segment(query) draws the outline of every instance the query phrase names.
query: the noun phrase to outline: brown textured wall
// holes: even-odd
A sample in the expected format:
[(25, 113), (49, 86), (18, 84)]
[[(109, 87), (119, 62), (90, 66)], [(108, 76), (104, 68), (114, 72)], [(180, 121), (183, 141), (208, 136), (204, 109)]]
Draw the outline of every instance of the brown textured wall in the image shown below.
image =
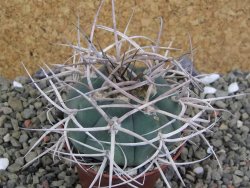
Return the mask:
[[(145, 35), (156, 38), (159, 21), (155, 20), (155, 17), (162, 16), (164, 20), (164, 31), (161, 42), (162, 45), (168, 45), (169, 41), (175, 37), (174, 46), (186, 50), (188, 49), (188, 32), (192, 36), (193, 42), (193, 46), (197, 48), (195, 59), (196, 66), (200, 71), (207, 72), (227, 72), (233, 69), (250, 70), (249, 59), (250, 55), (250, 0), (191, 0), (187, 1), (181, 0), (116, 0), (116, 9), (118, 24), (118, 29), (123, 30), (132, 11), (135, 6), (135, 14), (129, 29), (129, 34), (134, 35), (138, 34)], [(2, 0), (0, 4), (0, 75), (10, 78), (20, 75), (26, 74), (21, 66), (20, 62), (24, 62), (32, 73), (43, 63), (62, 63), (70, 56), (71, 50), (57, 45), (52, 45), (52, 43), (66, 43), (69, 41), (74, 41), (76, 36), (75, 25), (77, 21), (77, 15), (80, 16), (81, 27), (88, 33), (94, 16), (99, 4), (98, 0), (8, 0)], [(111, 26), (111, 3), (107, 0), (100, 14), (100, 18), (97, 22)], [(102, 42), (102, 45), (106, 44), (111, 40), (107, 37), (102, 39), (102, 35), (98, 35), (98, 40)]]

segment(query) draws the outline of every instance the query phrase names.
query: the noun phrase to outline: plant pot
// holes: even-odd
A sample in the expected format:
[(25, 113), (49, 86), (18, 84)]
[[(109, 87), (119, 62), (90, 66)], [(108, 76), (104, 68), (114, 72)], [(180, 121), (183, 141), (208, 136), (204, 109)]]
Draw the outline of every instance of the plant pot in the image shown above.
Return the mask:
[[(77, 167), (79, 177), (80, 181), (80, 182), (83, 188), (89, 188), (97, 173), (96, 171), (87, 167), (83, 165), (81, 165), (81, 168), (78, 164)], [(160, 177), (161, 176), (159, 170), (157, 169), (155, 169), (151, 171), (146, 173), (144, 178), (144, 176), (142, 176), (137, 179), (136, 180), (141, 183), (142, 183), (144, 179), (144, 183), (143, 185), (140, 185), (134, 182), (132, 184), (139, 188), (152, 188), (154, 187), (156, 182)], [(107, 174), (103, 174), (101, 180), (101, 186), (108, 186), (109, 184), (109, 175)], [(112, 180), (113, 184), (117, 184), (122, 182), (118, 177), (114, 175)], [(177, 152), (173, 158), (175, 160), (179, 157), (182, 151), (183, 147), (181, 147)], [(163, 172), (166, 172), (168, 165), (161, 165), (161, 170), (162, 168)], [(129, 188), (130, 186), (125, 184), (124, 185), (116, 186), (119, 188)], [(94, 187), (98, 187), (99, 180), (98, 180), (95, 185)]]

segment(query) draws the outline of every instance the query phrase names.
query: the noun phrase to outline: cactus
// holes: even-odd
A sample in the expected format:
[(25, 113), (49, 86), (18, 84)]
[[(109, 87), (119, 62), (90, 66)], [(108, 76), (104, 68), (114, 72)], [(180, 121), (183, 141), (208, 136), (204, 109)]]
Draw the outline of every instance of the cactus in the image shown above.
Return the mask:
[[(167, 186), (171, 186), (165, 177), (161, 165), (171, 165), (183, 184), (185, 184), (173, 159), (176, 152), (190, 139), (197, 136), (202, 138), (219, 162), (217, 157), (208, 141), (203, 133), (210, 130), (218, 120), (216, 110), (211, 106), (211, 102), (236, 96), (227, 96), (218, 98), (202, 99), (197, 96), (196, 89), (203, 89), (200, 85), (202, 75), (198, 75), (193, 69), (192, 62), (186, 55), (181, 58), (169, 56), (170, 50), (178, 50), (174, 48), (159, 46), (160, 32), (156, 42), (144, 36), (126, 36), (126, 29), (123, 34), (116, 29), (114, 0), (112, 2), (113, 28), (100, 25), (96, 25), (99, 9), (95, 18), (90, 37), (84, 36), (84, 40), (87, 41), (87, 47), (82, 47), (80, 39), (80, 30), (78, 26), (78, 45), (69, 45), (74, 51), (72, 64), (57, 65), (60, 71), (55, 72), (47, 65), (47, 71), (43, 69), (44, 77), (40, 81), (47, 81), (51, 87), (45, 91), (38, 86), (39, 80), (34, 80), (26, 69), (34, 86), (38, 89), (42, 96), (48, 100), (48, 118), (51, 128), (43, 128), (44, 133), (40, 138), (30, 149), (28, 153), (32, 150), (50, 133), (62, 134), (56, 143), (51, 143), (45, 151), (24, 166), (26, 167), (38, 158), (49, 152), (74, 162), (79, 166), (84, 165), (91, 167), (99, 164), (99, 169), (89, 188), (95, 185), (105, 171), (105, 167), (109, 166), (109, 187), (113, 186), (112, 178), (115, 174), (121, 181), (120, 185), (127, 184), (135, 188), (140, 183), (136, 180), (154, 167), (159, 171)], [(104, 49), (96, 46), (93, 40), (96, 29), (113, 33), (115, 42)], [(51, 113), (55, 109), (65, 116), (53, 118), (58, 122), (50, 121)], [(151, 46), (142, 46), (135, 41), (139, 38), (151, 42)], [(206, 111), (214, 112), (215, 116), (212, 120)], [(211, 155), (198, 161), (186, 162), (182, 165), (190, 164), (204, 160)], [(122, 47), (125, 42), (129, 47), (124, 51)], [(139, 173), (132, 177), (130, 173), (135, 170)], [(108, 53), (114, 47), (116, 54)], [(193, 113), (186, 113), (189, 109)], [(62, 148), (66, 145), (67, 151)], [(126, 169), (129, 165), (130, 169)]]

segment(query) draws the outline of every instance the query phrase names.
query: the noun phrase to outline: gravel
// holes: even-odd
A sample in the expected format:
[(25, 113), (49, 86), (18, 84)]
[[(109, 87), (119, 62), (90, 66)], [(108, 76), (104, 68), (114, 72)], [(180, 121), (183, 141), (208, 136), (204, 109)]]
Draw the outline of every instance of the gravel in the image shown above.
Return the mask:
[[(42, 153), (42, 148), (45, 144), (40, 145), (27, 155), (26, 154), (30, 147), (38, 140), (41, 133), (22, 130), (23, 127), (39, 128), (49, 123), (45, 114), (47, 102), (38, 97), (39, 93), (34, 88), (26, 77), (17, 78), (16, 80), (23, 84), (24, 88), (13, 88), (11, 81), (0, 77), (0, 158), (8, 158), (9, 164), (6, 170), (0, 170), (0, 188), (31, 188), (36, 187), (40, 188), (52, 187), (81, 188), (75, 168), (69, 164), (57, 158), (53, 159), (51, 155), (46, 155), (41, 158), (25, 169), (21, 169), (23, 165), (30, 161), (35, 157)], [(246, 188), (250, 187), (250, 136), (249, 132), (250, 128), (250, 96), (247, 96), (215, 102), (214, 105), (219, 108), (227, 109), (233, 113), (232, 117), (226, 112), (218, 111), (222, 117), (213, 129), (212, 133), (206, 133), (206, 137), (211, 144), (218, 157), (222, 168), (220, 168), (214, 156), (213, 156), (202, 162), (192, 165), (180, 166), (179, 170), (187, 187), (193, 188), (210, 187), (214, 188), (219, 187), (225, 188), (232, 187), (237, 187)], [(239, 71), (234, 71), (221, 77), (214, 82), (208, 85), (217, 89), (216, 93), (204, 95), (200, 93), (201, 96), (206, 98), (226, 96), (228, 86), (234, 82), (238, 82), (239, 90), (235, 93), (250, 92), (250, 73), (246, 73)], [(177, 162), (186, 162), (201, 159), (207, 155), (207, 147), (203, 140), (199, 138), (194, 138), (191, 143), (187, 143)], [(172, 168), (169, 167), (166, 175), (173, 188), (178, 188), (183, 186)], [(165, 187), (163, 182), (160, 178), (155, 186), (159, 188)], [(48, 83), (40, 83), (45, 90)], [(56, 138), (50, 138), (52, 141), (58, 139)], [(36, 76), (43, 77), (42, 73)]]
[[(211, 135), (207, 135), (208, 140), (213, 146), (222, 166), (222, 169), (220, 169), (214, 157), (212, 157), (198, 164), (199, 166), (193, 168), (193, 166), (186, 166), (186, 171), (180, 171), (183, 177), (187, 187), (194, 187), (198, 188), (203, 187), (221, 187), (225, 188), (232, 187), (237, 187), (246, 188), (250, 187), (250, 137), (249, 133), (250, 123), (249, 114), (250, 116), (250, 96), (244, 96), (246, 97), (223, 100), (215, 102), (214, 105), (219, 108), (227, 109), (232, 112), (234, 116), (229, 116), (227, 113), (221, 112), (222, 118), (213, 129), (213, 133)], [(215, 95), (216, 97), (227, 96), (227, 86), (231, 81), (238, 82), (241, 89), (237, 93), (250, 91), (246, 89), (250, 87), (249, 73), (242, 73), (239, 71), (234, 71), (229, 74), (222, 77), (210, 85), (213, 87), (218, 89)], [(181, 162), (193, 160), (200, 157), (197, 153), (198, 150), (194, 152), (192, 147), (186, 147), (189, 149), (185, 149), (178, 161)], [(183, 187), (179, 180), (175, 175), (170, 180), (172, 187)], [(200, 140), (200, 148), (206, 146)], [(215, 97), (212, 95), (208, 95), (205, 97)], [(245, 78), (248, 74), (248, 80)], [(199, 172), (204, 172), (200, 174)]]
[(32, 188), (36, 187), (40, 188), (53, 187), (69, 188), (74, 187), (81, 187), (79, 183), (77, 174), (74, 168), (72, 168), (67, 162), (66, 164), (61, 160), (55, 159), (54, 162), (50, 155), (46, 155), (25, 169), (22, 169), (23, 165), (32, 160), (42, 152), (41, 145), (27, 155), (26, 154), (30, 147), (38, 140), (41, 133), (22, 130), (23, 127), (37, 128), (41, 128), (42, 124), (48, 124), (45, 111), (47, 103), (38, 97), (39, 93), (28, 83), (29, 79), (25, 78), (21, 81), (24, 87), (22, 88), (13, 88), (12, 82), (1, 77), (0, 78), (1, 82), (0, 83), (0, 157), (1, 161), (9, 160), (9, 164), (6, 170), (0, 170), (0, 188)]

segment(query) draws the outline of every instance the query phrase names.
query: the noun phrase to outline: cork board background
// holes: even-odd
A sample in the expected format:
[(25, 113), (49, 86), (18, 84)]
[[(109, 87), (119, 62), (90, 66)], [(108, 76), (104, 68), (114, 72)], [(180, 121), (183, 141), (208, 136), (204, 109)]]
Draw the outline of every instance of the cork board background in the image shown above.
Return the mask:
[[(119, 30), (123, 31), (134, 7), (135, 13), (129, 28), (128, 35), (146, 35), (154, 39), (156, 39), (160, 21), (154, 18), (162, 16), (164, 23), (164, 30), (161, 40), (161, 45), (167, 45), (174, 38), (173, 47), (182, 48), (185, 53), (189, 48), (189, 43), (188, 34), (192, 36), (193, 46), (197, 48), (195, 55), (195, 65), (197, 69), (203, 72), (214, 72), (225, 73), (234, 69), (240, 69), (246, 71), (250, 70), (249, 60), (250, 56), (250, 0), (245, 0), (164, 0), (116, 0), (117, 26)], [(11, 79), (17, 76), (27, 75), (19, 62), (24, 62), (30, 71), (33, 72), (43, 63), (63, 63), (71, 54), (71, 49), (53, 44), (57, 43), (63, 43), (74, 42), (76, 38), (76, 30), (77, 16), (79, 15), (81, 27), (87, 34), (90, 30), (93, 19), (100, 2), (101, 1), (95, 0), (11, 0), (7, 1), (3, 0), (0, 4), (0, 75)], [(98, 24), (111, 26), (111, 4), (110, 0), (106, 0), (100, 14)], [(109, 44), (111, 39), (99, 33), (97, 37), (102, 46)]]

